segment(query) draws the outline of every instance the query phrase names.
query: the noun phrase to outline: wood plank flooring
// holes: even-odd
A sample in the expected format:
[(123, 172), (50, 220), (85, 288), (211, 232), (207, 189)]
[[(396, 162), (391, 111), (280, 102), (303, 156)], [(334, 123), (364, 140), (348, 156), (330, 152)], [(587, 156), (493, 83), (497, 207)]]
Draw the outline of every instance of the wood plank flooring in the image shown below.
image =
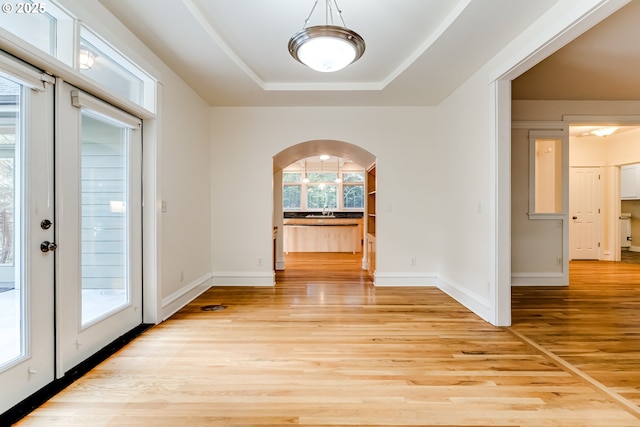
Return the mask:
[[(274, 288), (214, 287), (169, 320), (153, 328), (24, 419), (21, 426), (370, 426), (640, 426), (640, 420), (612, 397), (514, 334), (509, 328), (492, 327), (435, 288), (375, 288), (360, 269), (361, 255), (319, 259), (316, 254), (290, 254)], [(598, 371), (619, 362), (638, 372), (626, 352), (631, 348), (612, 346), (603, 359), (588, 356), (596, 349), (586, 344), (591, 334), (579, 331), (572, 297), (556, 299), (527, 289), (517, 289), (515, 333), (534, 337), (538, 323), (542, 340), (572, 356), (582, 353), (589, 362), (581, 366)], [(616, 325), (621, 320), (609, 310), (614, 296), (594, 285), (589, 298), (596, 313), (582, 312), (596, 324)], [(613, 371), (618, 392), (635, 387)], [(202, 312), (203, 305), (226, 304), (225, 311)], [(580, 281), (588, 283), (601, 276), (585, 273)], [(631, 312), (637, 299), (619, 301)], [(631, 326), (623, 328), (631, 335), (639, 331)], [(598, 291), (603, 293), (602, 306), (599, 310)]]
[(523, 334), (556, 355), (630, 402), (637, 408), (640, 404), (640, 264), (589, 261), (576, 261), (571, 263), (571, 283), (569, 287), (557, 288), (512, 288), (513, 311), (513, 329)]

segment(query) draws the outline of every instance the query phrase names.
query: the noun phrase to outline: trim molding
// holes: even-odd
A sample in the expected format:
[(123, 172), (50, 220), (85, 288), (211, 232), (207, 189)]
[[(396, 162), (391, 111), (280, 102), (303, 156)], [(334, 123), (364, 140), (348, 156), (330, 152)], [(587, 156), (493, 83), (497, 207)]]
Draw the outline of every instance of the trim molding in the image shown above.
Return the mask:
[(256, 272), (234, 271), (222, 271), (213, 273), (213, 286), (266, 286), (271, 287), (275, 286), (275, 274), (273, 271), (267, 272)]
[(209, 273), (197, 279), (186, 286), (176, 291), (162, 299), (162, 303), (161, 307), (162, 313), (162, 321), (166, 320), (182, 308), (206, 291), (213, 285), (213, 281), (212, 274)]
[(568, 286), (568, 279), (567, 275), (561, 272), (531, 272), (513, 273), (512, 271), (511, 280), (511, 286)]
[(491, 307), (489, 303), (489, 299), (469, 290), (464, 288), (453, 281), (438, 275), (437, 283), (437, 287), (445, 293), (487, 322), (491, 323)]
[(405, 272), (398, 272), (384, 273), (374, 272), (374, 285), (378, 287), (397, 287), (406, 286), (425, 287), (423, 286), (432, 287), (436, 286), (437, 280), (437, 275), (433, 273), (429, 273), (425, 272), (421, 273)]

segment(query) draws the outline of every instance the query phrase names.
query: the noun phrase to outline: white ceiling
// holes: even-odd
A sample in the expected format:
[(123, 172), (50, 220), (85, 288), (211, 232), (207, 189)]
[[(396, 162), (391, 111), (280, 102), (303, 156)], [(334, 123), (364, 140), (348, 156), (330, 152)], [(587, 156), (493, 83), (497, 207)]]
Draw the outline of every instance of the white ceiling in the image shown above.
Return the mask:
[[(390, 105), (437, 105), (508, 43), (558, 1), (550, 0), (338, 0), (347, 26), (365, 38), (366, 51), (359, 61), (337, 73), (317, 73), (296, 62), (287, 51), (288, 38), (302, 28), (315, 0), (99, 0), (108, 9), (212, 106)], [(323, 1), (321, 0), (308, 25), (325, 24)]]

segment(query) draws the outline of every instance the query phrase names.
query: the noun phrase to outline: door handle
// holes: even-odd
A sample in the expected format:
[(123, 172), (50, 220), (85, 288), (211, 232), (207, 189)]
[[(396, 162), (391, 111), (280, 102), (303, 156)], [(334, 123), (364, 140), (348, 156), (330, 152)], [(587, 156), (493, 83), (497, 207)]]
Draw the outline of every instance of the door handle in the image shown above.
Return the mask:
[(575, 220), (579, 218), (577, 216), (573, 216), (572, 219)]
[(57, 248), (57, 244), (53, 242), (45, 241), (43, 241), (40, 246), (40, 248), (41, 252), (46, 253), (50, 251), (52, 252), (56, 250)]

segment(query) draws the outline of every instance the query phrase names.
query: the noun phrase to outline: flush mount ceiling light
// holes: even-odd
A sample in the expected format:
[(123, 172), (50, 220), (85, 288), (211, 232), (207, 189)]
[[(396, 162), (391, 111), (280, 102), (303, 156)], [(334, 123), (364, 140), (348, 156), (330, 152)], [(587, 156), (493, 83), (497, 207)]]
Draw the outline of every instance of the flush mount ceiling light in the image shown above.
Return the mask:
[(592, 134), (597, 136), (602, 137), (608, 136), (614, 133), (618, 128), (619, 127), (605, 127), (597, 129), (596, 129), (590, 132)]
[[(336, 0), (325, 0), (325, 25), (306, 27), (317, 5), (319, 0), (315, 0), (311, 11), (304, 23), (303, 29), (292, 36), (288, 44), (288, 49), (293, 58), (314, 70), (321, 72), (335, 72), (358, 60), (363, 54), (365, 50), (365, 43), (362, 37), (355, 32), (347, 28)], [(334, 7), (343, 26), (334, 25), (333, 19)]]

